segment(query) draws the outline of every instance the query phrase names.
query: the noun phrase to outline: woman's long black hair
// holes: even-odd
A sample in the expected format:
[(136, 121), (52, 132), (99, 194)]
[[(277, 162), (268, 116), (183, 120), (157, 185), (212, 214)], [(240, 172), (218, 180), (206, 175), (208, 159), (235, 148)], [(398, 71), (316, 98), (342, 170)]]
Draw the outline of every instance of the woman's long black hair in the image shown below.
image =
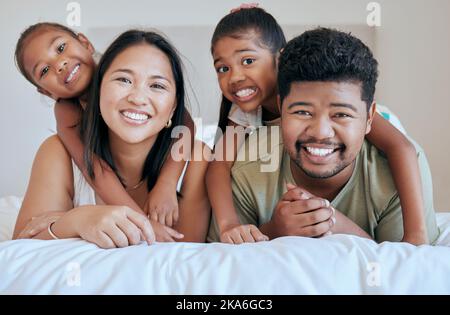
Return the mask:
[(126, 49), (132, 46), (145, 43), (155, 47), (162, 51), (166, 55), (170, 62), (176, 86), (176, 99), (177, 103), (176, 108), (172, 117), (172, 126), (164, 129), (160, 131), (154, 144), (147, 156), (142, 173), (141, 180), (147, 179), (147, 187), (149, 192), (155, 184), (172, 142), (171, 135), (172, 129), (177, 126), (183, 125), (183, 120), (185, 109), (185, 91), (181, 60), (175, 48), (163, 37), (155, 32), (135, 30), (129, 30), (119, 36), (107, 49), (100, 61), (92, 81), (88, 105), (81, 124), (81, 133), (85, 146), (84, 156), (86, 166), (89, 174), (93, 179), (95, 176), (93, 166), (94, 154), (107, 163), (110, 167), (122, 181), (113, 160), (110, 148), (108, 132), (108, 127), (100, 114), (100, 89), (104, 74), (118, 55)]
[[(286, 44), (286, 40), (283, 32), (280, 26), (272, 15), (268, 13), (262, 8), (244, 8), (229, 14), (222, 18), (216, 27), (213, 34), (211, 42), (211, 53), (213, 53), (215, 44), (223, 37), (241, 38), (245, 38), (247, 33), (253, 30), (259, 35), (259, 42), (262, 47), (269, 49), (275, 57)], [(219, 122), (218, 126), (224, 133), (228, 122), (228, 116), (232, 103), (222, 95)]]

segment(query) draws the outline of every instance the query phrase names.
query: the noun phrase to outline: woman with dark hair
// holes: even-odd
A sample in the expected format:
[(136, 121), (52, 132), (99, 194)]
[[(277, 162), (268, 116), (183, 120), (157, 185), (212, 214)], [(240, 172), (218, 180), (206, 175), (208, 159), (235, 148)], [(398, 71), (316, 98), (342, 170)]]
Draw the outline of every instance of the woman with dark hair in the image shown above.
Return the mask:
[[(181, 62), (174, 48), (162, 37), (154, 32), (128, 31), (119, 36), (106, 51), (101, 60), (93, 79), (89, 105), (83, 118), (82, 133), (85, 144), (85, 162), (90, 175), (94, 177), (93, 160), (96, 155), (108, 164), (120, 179), (130, 196), (142, 207), (159, 174), (170, 147), (172, 128), (182, 125), (185, 108), (185, 94)], [(16, 225), (16, 236), (31, 218), (55, 211), (55, 221), (35, 237), (41, 239), (80, 237), (103, 248), (121, 247), (137, 244), (142, 240), (152, 243), (156, 237), (156, 241), (185, 241), (204, 242), (210, 218), (210, 207), (207, 197), (204, 178), (208, 163), (205, 158), (187, 163), (184, 174), (180, 180), (179, 220), (172, 230), (125, 206), (105, 206), (84, 179), (57, 136), (52, 136), (43, 143), (36, 156), (29, 185)], [(196, 143), (206, 152), (204, 144)]]

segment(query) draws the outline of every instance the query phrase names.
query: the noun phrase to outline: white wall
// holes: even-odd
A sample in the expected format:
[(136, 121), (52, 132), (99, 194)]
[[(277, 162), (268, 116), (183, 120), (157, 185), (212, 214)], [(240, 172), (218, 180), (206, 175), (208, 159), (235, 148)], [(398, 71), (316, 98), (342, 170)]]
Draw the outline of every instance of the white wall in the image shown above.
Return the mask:
[(450, 0), (420, 0), (416, 1), (406, 0), (380, 0), (382, 11), (382, 23), (376, 33), (376, 48), (375, 53), (380, 64), (380, 76), (378, 86), (378, 98), (382, 104), (386, 104), (401, 117), (402, 122), (410, 135), (424, 148), (430, 164), (433, 177), (435, 204), (436, 209), (450, 210), (450, 53)]
[[(262, 7), (274, 15), (290, 34), (295, 34), (295, 25), (301, 30), (306, 26), (327, 25), (338, 25), (345, 30), (352, 30), (372, 47), (380, 63), (381, 73), (377, 95), (378, 100), (392, 108), (400, 117), (409, 132), (426, 150), (434, 177), (436, 209), (450, 210), (450, 166), (449, 139), (450, 129), (446, 124), (450, 115), (450, 97), (448, 88), (450, 72), (450, 37), (447, 32), (450, 28), (450, 9), (448, 0), (396, 0), (380, 1), (382, 12), (382, 25), (378, 28), (361, 27), (366, 21), (368, 0), (269, 0), (259, 1)], [(50, 101), (34, 92), (32, 86), (21, 77), (13, 63), (14, 46), (21, 31), (29, 25), (39, 21), (66, 22), (66, 4), (71, 1), (54, 0), (26, 1), (8, 1), (2, 0), (0, 4), (0, 62), (2, 74), (0, 89), (2, 97), (0, 127), (0, 143), (2, 148), (0, 160), (0, 195), (24, 195), (33, 157), (39, 145), (54, 129), (54, 120)], [(107, 35), (113, 29), (125, 29), (129, 27), (153, 27), (164, 30), (177, 47), (188, 59), (204, 60), (205, 67), (197, 69), (187, 63), (191, 81), (200, 102), (193, 105), (194, 114), (199, 114), (208, 122), (213, 122), (217, 117), (219, 92), (215, 80), (203, 80), (204, 76), (214, 75), (208, 50), (211, 31), (220, 18), (242, 1), (213, 1), (209, 0), (171, 1), (136, 0), (120, 1), (103, 0), (97, 1), (80, 0), (82, 25), (77, 30), (95, 38), (94, 43), (103, 49), (112, 38), (98, 36), (104, 29)], [(180, 36), (180, 29), (193, 27), (194, 42)], [(207, 82), (203, 88), (198, 88), (200, 82)]]

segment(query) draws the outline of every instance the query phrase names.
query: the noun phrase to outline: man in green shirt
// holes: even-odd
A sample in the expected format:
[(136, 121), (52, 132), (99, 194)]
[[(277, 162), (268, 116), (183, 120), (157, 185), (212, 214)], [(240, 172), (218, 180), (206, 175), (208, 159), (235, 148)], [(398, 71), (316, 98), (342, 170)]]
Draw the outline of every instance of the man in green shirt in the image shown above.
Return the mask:
[[(267, 135), (264, 127), (250, 137), (239, 154), (248, 157), (251, 151), (261, 152), (257, 145), (266, 147), (266, 153), (259, 154), (256, 160), (238, 158), (232, 169), (232, 182), (233, 198), (241, 224), (258, 226), (261, 232), (272, 238), (291, 235), (317, 237), (334, 233), (352, 234), (381, 241), (401, 241), (403, 237), (403, 218), (399, 198), (386, 157), (381, 151), (365, 140), (365, 135), (370, 132), (375, 110), (373, 99), (377, 77), (377, 63), (367, 46), (351, 35), (333, 30), (320, 28), (303, 34), (289, 42), (280, 57), (278, 80), (281, 121), (281, 137), (273, 126)], [(434, 243), (439, 235), (433, 207), (431, 174), (425, 156), (421, 148), (415, 144), (421, 177), (425, 212), (424, 217), (429, 242)], [(207, 241), (219, 241), (216, 224), (213, 218)], [(275, 171), (262, 171), (265, 165), (275, 162), (278, 166)], [(311, 80), (299, 79), (306, 72)]]

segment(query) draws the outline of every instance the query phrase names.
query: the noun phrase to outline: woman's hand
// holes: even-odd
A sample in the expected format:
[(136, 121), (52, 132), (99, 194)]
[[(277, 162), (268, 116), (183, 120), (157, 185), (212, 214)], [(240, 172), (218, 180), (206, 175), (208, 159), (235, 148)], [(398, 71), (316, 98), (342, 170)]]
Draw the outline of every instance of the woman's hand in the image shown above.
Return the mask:
[(236, 244), (260, 242), (261, 241), (267, 241), (270, 239), (265, 235), (254, 225), (247, 224), (249, 225), (239, 225), (229, 228), (220, 235), (220, 241), (224, 243)]
[(147, 217), (126, 206), (95, 206), (95, 209), (91, 206), (82, 206), (72, 210), (55, 222), (52, 227), (53, 232), (56, 236), (64, 234), (65, 227), (72, 226), (76, 235), (105, 249), (109, 248), (124, 247), (131, 245), (137, 245), (143, 240), (151, 245), (155, 240), (155, 235), (151, 224)]
[(39, 216), (33, 217), (31, 219), (20, 233), (17, 238), (20, 239), (28, 238), (32, 238), (48, 228), (48, 225), (58, 220), (62, 216), (68, 212), (66, 211), (50, 211), (40, 214)]
[(149, 218), (154, 221), (158, 222), (163, 225), (170, 227), (174, 226), (178, 222), (179, 216), (179, 212), (177, 196), (176, 191), (176, 184), (173, 188), (174, 185), (169, 183), (165, 184), (159, 180), (150, 192), (148, 196), (147, 200), (144, 206), (144, 212), (149, 214)]

